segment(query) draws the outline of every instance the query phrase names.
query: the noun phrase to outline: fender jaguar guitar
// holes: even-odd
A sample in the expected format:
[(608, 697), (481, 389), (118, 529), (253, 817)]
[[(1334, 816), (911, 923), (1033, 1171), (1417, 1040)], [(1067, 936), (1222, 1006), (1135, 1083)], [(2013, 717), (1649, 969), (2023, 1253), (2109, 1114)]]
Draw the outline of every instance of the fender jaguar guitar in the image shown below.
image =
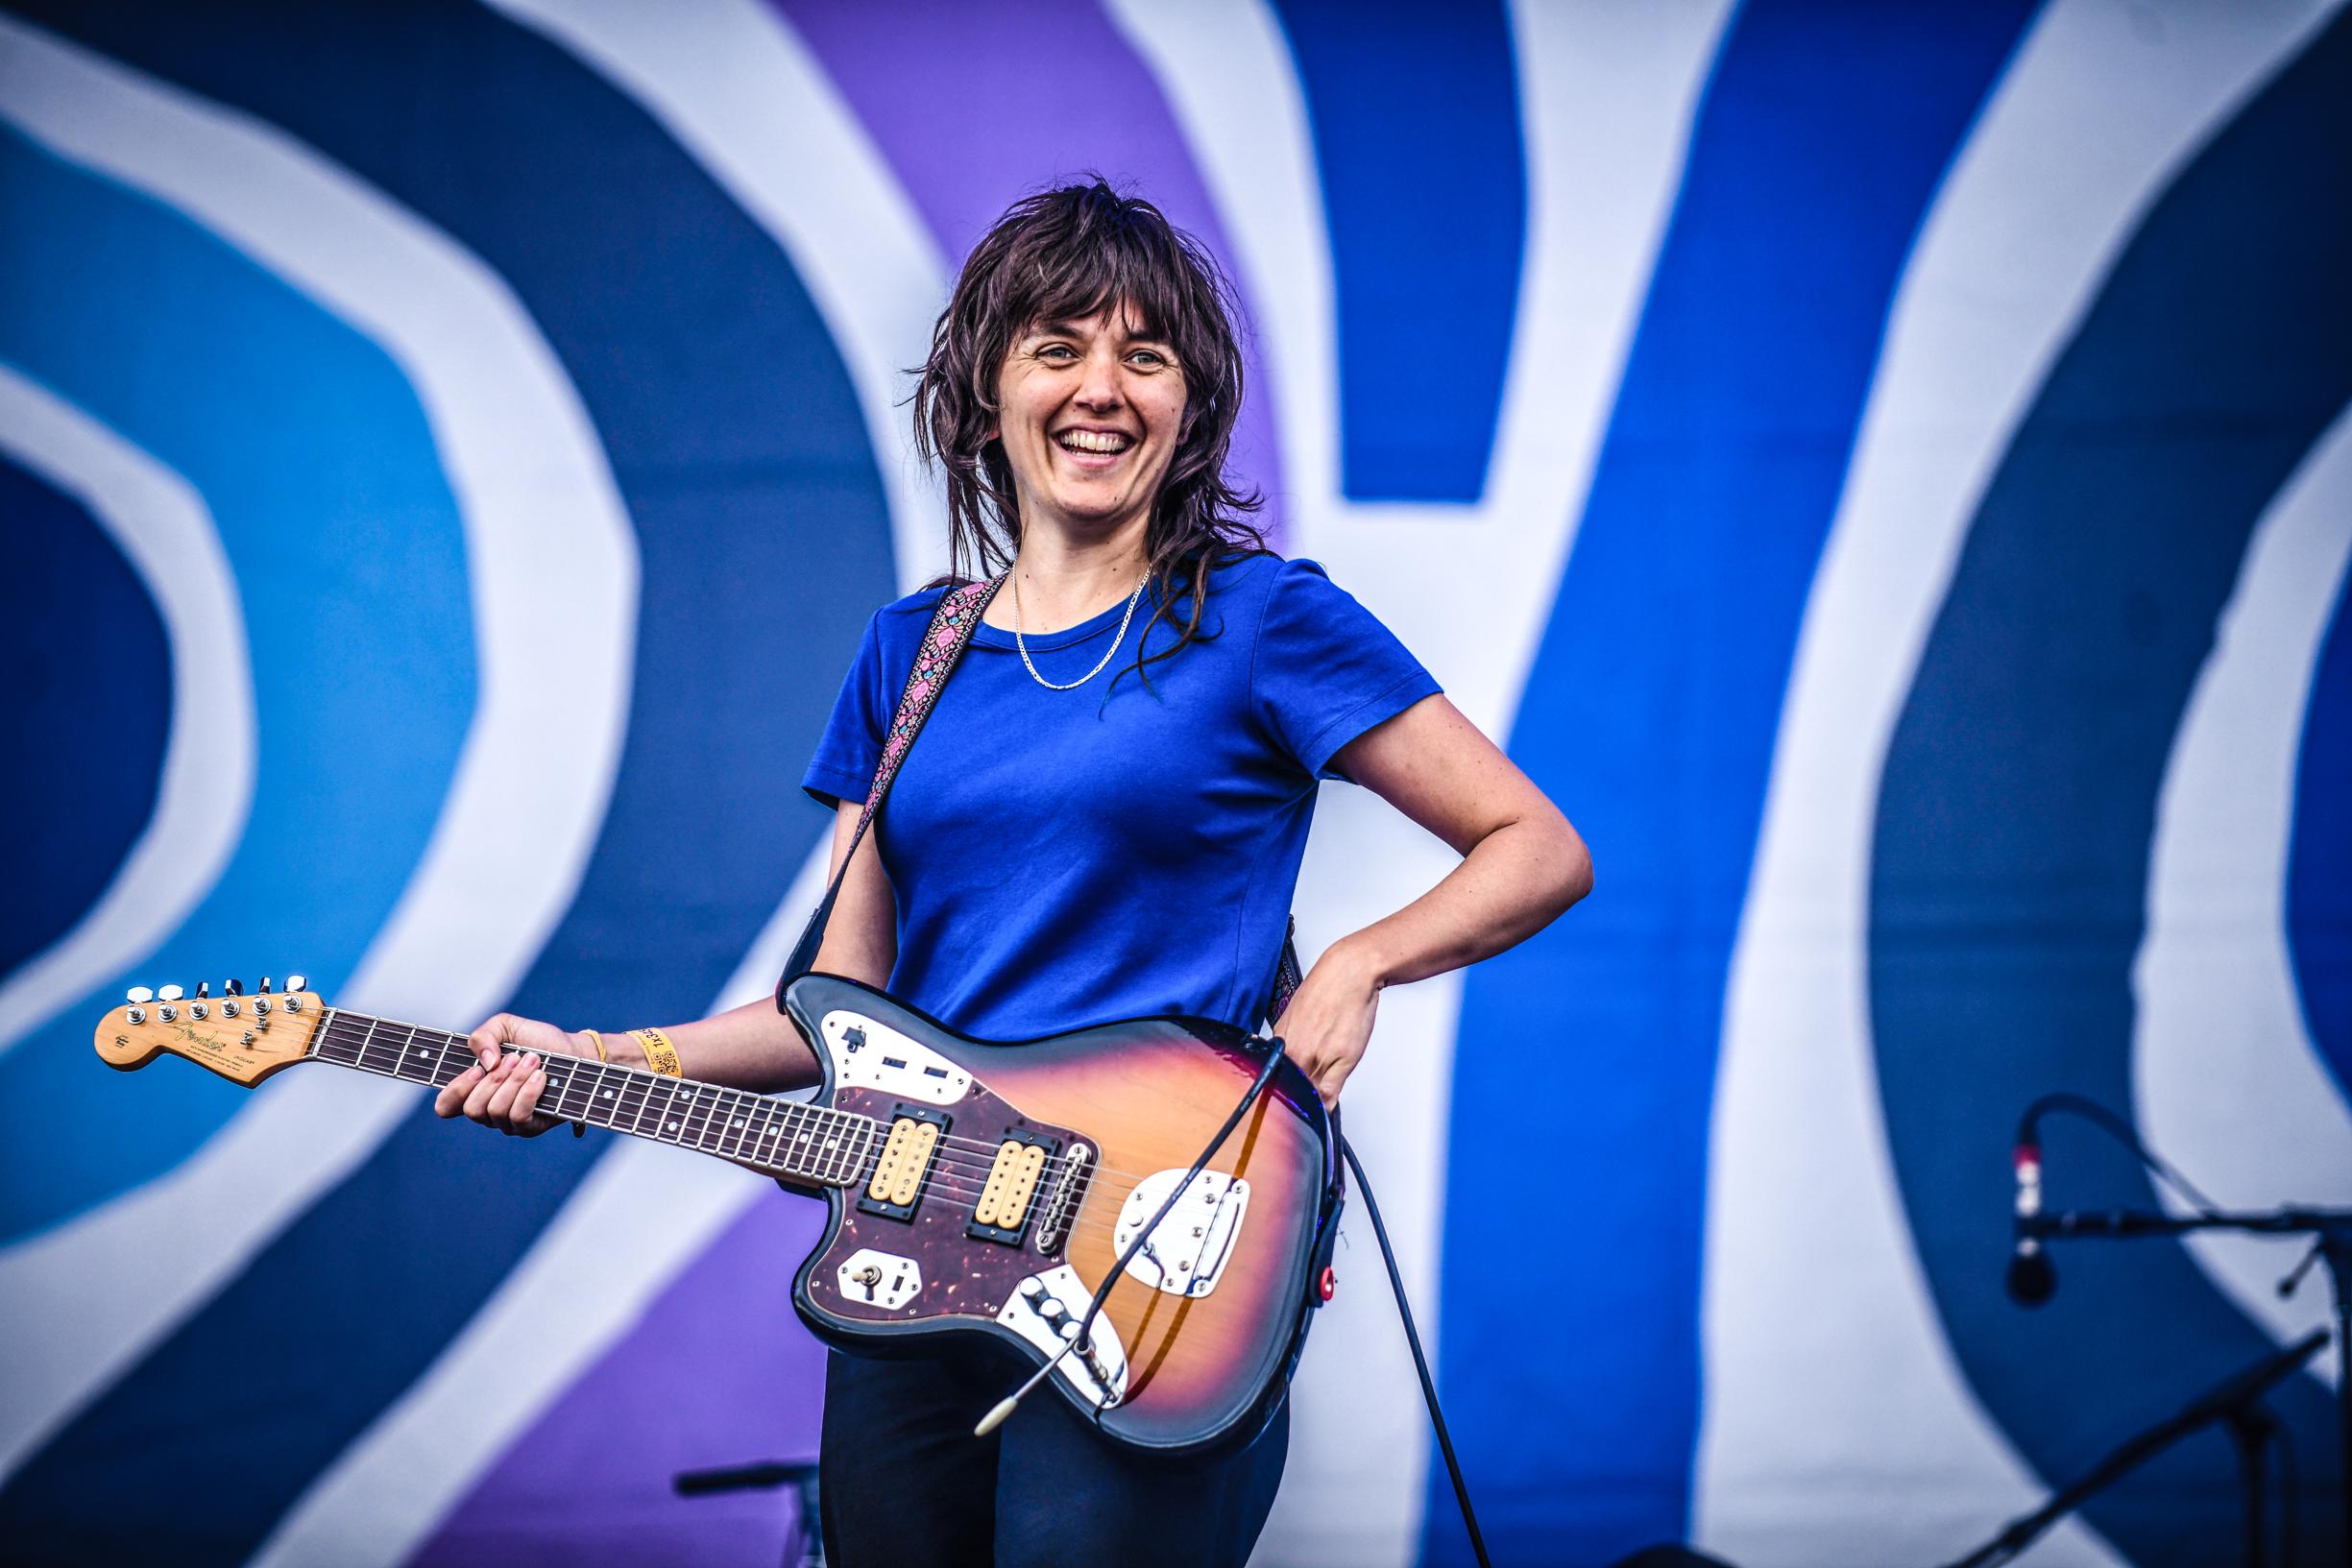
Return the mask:
[[(786, 1008), (825, 1072), (817, 1099), (802, 1103), (579, 1058), (550, 1056), (540, 1109), (562, 1118), (719, 1155), (826, 1199), (830, 1223), (794, 1280), (794, 1307), (816, 1336), (845, 1350), (890, 1354), (954, 1335), (993, 1339), (1034, 1367), (1053, 1361), (1052, 1386), (1106, 1434), (1141, 1450), (1178, 1454), (1249, 1438), (1273, 1411), (1318, 1302), (1340, 1196), (1335, 1133), (1310, 1083), (1289, 1062), (1189, 1185), (1183, 1177), (1265, 1064), (1266, 1042), (1212, 1021), (1162, 1018), (1107, 1025), (1012, 1046), (967, 1038), (863, 985), (812, 974), (788, 988)], [(326, 1006), (295, 978), (277, 996), (139, 991), (100, 1022), (94, 1044), (108, 1064), (130, 1071), (171, 1052), (248, 1087), (296, 1063), (327, 1062), (438, 1088), (475, 1061), (464, 1036)], [(1067, 1355), (1095, 1292), (1143, 1228), (1181, 1186), (1175, 1205), (1135, 1252), (1092, 1327)]]

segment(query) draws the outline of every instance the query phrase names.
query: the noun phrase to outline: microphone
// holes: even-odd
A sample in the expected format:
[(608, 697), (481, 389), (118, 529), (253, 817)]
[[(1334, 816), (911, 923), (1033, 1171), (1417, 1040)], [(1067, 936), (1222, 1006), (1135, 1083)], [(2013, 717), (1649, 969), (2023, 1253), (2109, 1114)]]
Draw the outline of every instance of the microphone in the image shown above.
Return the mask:
[(2039, 1307), (2050, 1299), (2056, 1287), (2055, 1270), (2039, 1239), (2026, 1233), (2025, 1224), (2040, 1214), (2042, 1154), (2031, 1112), (2021, 1127), (2012, 1158), (2017, 1185), (2013, 1223), (2015, 1238), (2012, 1259), (2006, 1271), (2005, 1288), (2010, 1298), (2024, 1307)]

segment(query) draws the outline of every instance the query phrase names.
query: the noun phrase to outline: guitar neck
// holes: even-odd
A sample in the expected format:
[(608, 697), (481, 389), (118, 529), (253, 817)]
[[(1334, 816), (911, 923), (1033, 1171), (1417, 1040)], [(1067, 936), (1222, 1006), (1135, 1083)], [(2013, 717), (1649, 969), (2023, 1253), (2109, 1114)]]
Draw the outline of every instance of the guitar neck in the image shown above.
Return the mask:
[[(883, 1131), (870, 1118), (585, 1058), (551, 1053), (544, 1061), (549, 1081), (536, 1107), (544, 1114), (698, 1150), (755, 1167), (795, 1186), (845, 1188), (859, 1184), (870, 1170)], [(308, 1057), (438, 1089), (477, 1062), (466, 1036), (331, 1008), (321, 1020)]]

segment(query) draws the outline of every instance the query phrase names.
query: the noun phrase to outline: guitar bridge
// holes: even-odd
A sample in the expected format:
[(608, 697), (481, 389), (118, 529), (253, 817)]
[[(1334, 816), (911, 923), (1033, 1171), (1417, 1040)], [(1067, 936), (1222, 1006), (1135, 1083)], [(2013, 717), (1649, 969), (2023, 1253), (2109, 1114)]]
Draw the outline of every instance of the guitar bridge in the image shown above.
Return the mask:
[(1088, 1187), (1093, 1170), (1093, 1151), (1085, 1144), (1072, 1144), (1053, 1191), (1048, 1199), (1037, 1228), (1037, 1243), (1039, 1251), (1050, 1253), (1060, 1245)]

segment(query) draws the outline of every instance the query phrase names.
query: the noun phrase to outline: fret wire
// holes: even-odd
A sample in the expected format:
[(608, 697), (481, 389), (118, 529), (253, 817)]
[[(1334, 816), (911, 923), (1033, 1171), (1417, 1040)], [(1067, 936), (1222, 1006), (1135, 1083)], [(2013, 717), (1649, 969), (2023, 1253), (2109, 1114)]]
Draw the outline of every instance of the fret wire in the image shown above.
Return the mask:
[(381, 1022), (377, 1019), (370, 1018), (366, 1031), (355, 1049), (355, 1062), (365, 1068), (368, 1049)]
[(739, 1149), (731, 1146), (731, 1142), (740, 1146), (741, 1135), (749, 1126), (750, 1108), (742, 1093), (733, 1088), (719, 1090), (718, 1128), (715, 1150), (721, 1158), (735, 1159), (739, 1154)]
[[(735, 1156), (748, 1156), (780, 1173), (837, 1187), (849, 1187), (878, 1147), (883, 1132), (873, 1118), (801, 1101), (776, 1099), (697, 1080), (673, 1080), (613, 1064), (561, 1054), (565, 1077), (548, 1113), (561, 1120), (583, 1121), (657, 1141)], [(341, 1065), (440, 1088), (476, 1063), (467, 1037), (376, 1017), (328, 1009), (321, 1022), (312, 1051)], [(400, 1047), (375, 1038), (388, 1025), (407, 1037)], [(370, 1059), (379, 1043), (392, 1057), (384, 1064)], [(731, 1125), (739, 1110), (744, 1117), (743, 1128)], [(604, 1100), (604, 1089), (614, 1088), (614, 1099)]]
[(687, 1124), (687, 1133), (691, 1137), (691, 1146), (697, 1152), (713, 1152), (714, 1124), (723, 1134), (723, 1122), (719, 1121), (723, 1090), (715, 1086), (698, 1085), (691, 1090), (699, 1116), (698, 1121), (690, 1115)]

